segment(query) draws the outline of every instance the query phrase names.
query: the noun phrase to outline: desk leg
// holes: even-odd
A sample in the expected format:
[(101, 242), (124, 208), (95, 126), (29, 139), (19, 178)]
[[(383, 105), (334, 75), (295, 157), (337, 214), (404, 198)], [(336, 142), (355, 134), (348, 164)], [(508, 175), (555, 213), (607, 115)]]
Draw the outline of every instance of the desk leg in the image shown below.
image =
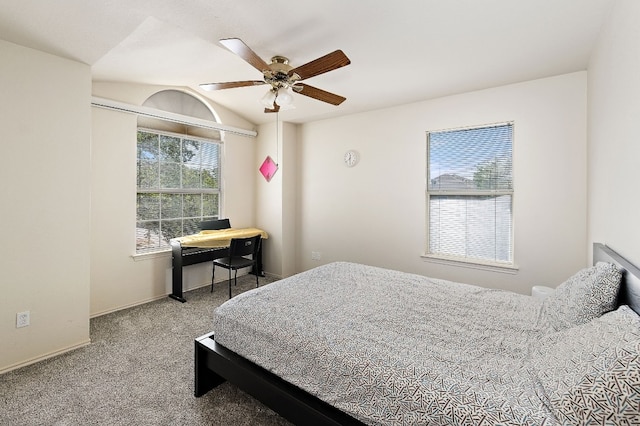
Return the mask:
[(183, 303), (187, 300), (183, 297), (182, 272), (182, 249), (180, 243), (176, 241), (171, 241), (172, 255), (172, 293), (168, 296), (171, 298), (179, 301)]

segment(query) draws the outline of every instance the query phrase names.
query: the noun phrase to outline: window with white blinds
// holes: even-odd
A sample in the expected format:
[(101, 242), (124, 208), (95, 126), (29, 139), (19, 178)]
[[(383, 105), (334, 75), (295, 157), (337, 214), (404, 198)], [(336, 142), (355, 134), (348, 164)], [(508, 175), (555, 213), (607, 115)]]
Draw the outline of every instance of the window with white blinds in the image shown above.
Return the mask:
[(513, 122), (480, 127), (427, 132), (427, 172), (426, 205), (428, 230), (427, 235), (427, 254), (471, 262), (513, 265), (513, 232), (512, 221), (513, 189), (512, 166)]
[(214, 141), (151, 130), (139, 130), (137, 136), (137, 210), (136, 233), (136, 253), (141, 254), (170, 248), (169, 239), (177, 237), (197, 233), (200, 221), (217, 219), (219, 214), (220, 190), (220, 145)]

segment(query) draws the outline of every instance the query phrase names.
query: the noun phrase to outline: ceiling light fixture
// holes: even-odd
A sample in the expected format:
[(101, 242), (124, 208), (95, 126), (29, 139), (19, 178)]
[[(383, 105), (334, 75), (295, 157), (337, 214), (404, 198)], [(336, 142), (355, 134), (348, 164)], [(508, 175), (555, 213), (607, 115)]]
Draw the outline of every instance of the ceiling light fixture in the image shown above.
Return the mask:
[(293, 104), (293, 97), (291, 92), (288, 86), (275, 86), (268, 90), (266, 94), (261, 98), (260, 103), (269, 109), (274, 109), (277, 105), (284, 110), (290, 109), (294, 109), (295, 107)]
[(274, 108), (274, 103), (276, 100), (277, 95), (277, 91), (274, 89), (270, 89), (263, 97), (260, 101), (265, 107), (272, 109)]
[(283, 87), (278, 90), (276, 100), (278, 105), (282, 106), (291, 105), (293, 101), (293, 97), (287, 87)]

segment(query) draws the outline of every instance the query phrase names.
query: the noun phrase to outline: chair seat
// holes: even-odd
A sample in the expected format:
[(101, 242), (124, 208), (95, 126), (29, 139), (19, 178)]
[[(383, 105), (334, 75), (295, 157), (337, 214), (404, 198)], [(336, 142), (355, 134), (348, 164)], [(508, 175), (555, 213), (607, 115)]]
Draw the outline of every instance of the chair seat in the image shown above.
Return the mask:
[[(235, 271), (234, 282), (237, 282), (237, 274), (239, 269), (247, 267), (257, 267), (258, 256), (261, 240), (261, 234), (252, 237), (242, 238), (235, 238), (231, 239), (227, 257), (220, 258), (213, 261), (211, 288), (212, 293), (214, 286), (216, 265), (228, 269), (229, 273), (228, 288), (229, 286), (229, 300), (232, 296), (231, 285), (231, 270)], [(256, 288), (259, 284), (258, 275), (256, 272)]]
[(222, 258), (214, 260), (214, 263), (219, 266), (234, 269), (238, 269), (246, 267), (253, 266), (255, 260), (240, 257), (236, 257), (232, 258), (226, 257), (227, 258)]

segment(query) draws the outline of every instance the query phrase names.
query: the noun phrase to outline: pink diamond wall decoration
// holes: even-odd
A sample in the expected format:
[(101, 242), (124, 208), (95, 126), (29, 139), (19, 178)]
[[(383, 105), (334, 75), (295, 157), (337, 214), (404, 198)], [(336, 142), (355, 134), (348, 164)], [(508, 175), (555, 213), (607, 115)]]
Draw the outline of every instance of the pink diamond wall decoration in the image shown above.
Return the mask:
[(261, 166), (259, 170), (268, 183), (270, 181), (278, 169), (278, 165), (274, 162), (270, 156), (267, 156)]

